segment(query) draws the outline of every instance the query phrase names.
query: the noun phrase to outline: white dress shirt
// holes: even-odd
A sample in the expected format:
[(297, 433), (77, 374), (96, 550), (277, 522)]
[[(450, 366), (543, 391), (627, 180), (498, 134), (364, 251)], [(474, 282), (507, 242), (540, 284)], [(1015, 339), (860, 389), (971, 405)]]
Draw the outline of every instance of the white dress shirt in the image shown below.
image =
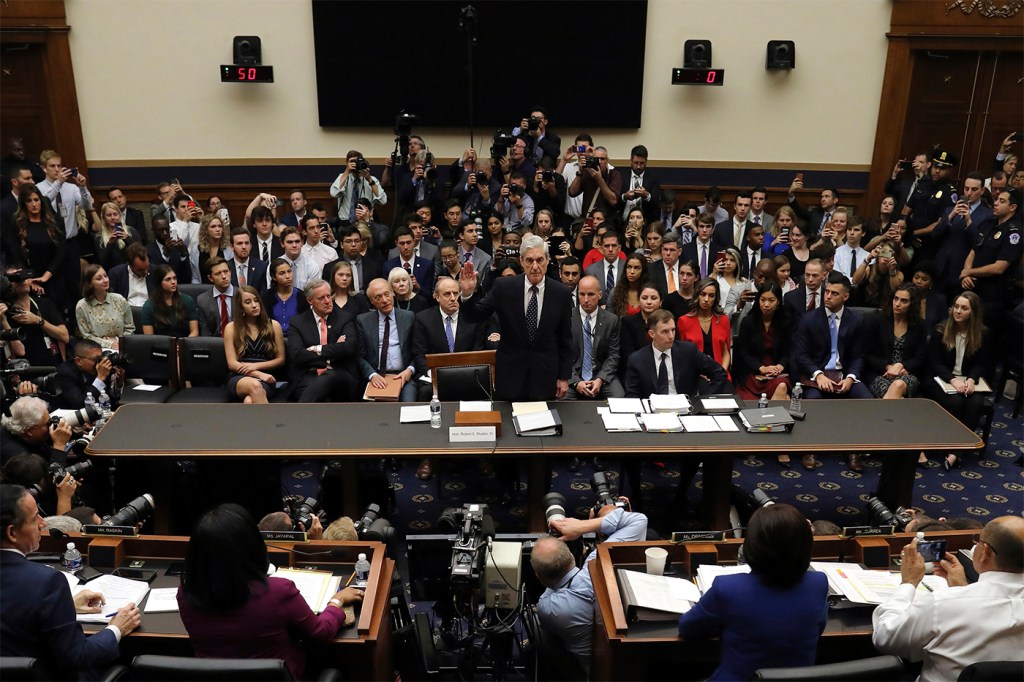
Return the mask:
[(304, 244), (301, 253), (306, 257), (312, 260), (319, 265), (321, 269), (328, 264), (338, 259), (339, 255), (338, 251), (322, 242), (318, 242), (316, 245)]
[[(537, 285), (538, 290), (537, 295), (537, 315), (538, 329), (542, 316), (543, 304), (545, 291), (546, 277)], [(524, 276), (524, 313), (527, 310), (531, 296), (530, 288), (532, 286), (528, 278)]]
[(1018, 573), (987, 571), (980, 574), (978, 583), (931, 592), (918, 591), (910, 584), (902, 584), (887, 600), (873, 611), (873, 644), (881, 652), (924, 661), (919, 679), (924, 682), (956, 680), (963, 668), (974, 662), (998, 660), (1024, 661), (1024, 576)]
[(128, 277), (129, 283), (127, 300), (131, 306), (140, 307), (144, 305), (149, 299), (149, 295), (146, 275), (140, 276), (135, 275), (134, 271), (129, 266), (128, 271)]

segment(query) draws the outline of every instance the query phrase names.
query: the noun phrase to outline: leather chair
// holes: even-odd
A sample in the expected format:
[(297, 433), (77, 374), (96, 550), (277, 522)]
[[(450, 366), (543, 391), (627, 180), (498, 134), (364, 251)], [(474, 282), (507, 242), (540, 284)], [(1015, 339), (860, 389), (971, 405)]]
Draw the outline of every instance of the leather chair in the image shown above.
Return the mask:
[(168, 399), (167, 403), (226, 403), (230, 401), (225, 386), (229, 372), (227, 365), (223, 339), (219, 337), (188, 337), (179, 340), (180, 383), (184, 386), (188, 382), (190, 387), (180, 389)]
[(793, 668), (766, 668), (755, 671), (753, 680), (790, 681), (799, 682), (806, 681), (820, 681), (824, 682), (843, 681), (883, 681), (898, 680), (904, 671), (904, 665), (899, 657), (888, 655), (845, 662)]
[[(189, 680), (193, 682), (231, 682), (235, 681), (272, 682), (290, 682), (293, 678), (281, 659), (237, 659), (195, 658), (154, 655), (139, 655), (133, 659), (131, 670), (132, 679), (141, 682), (169, 682), (181, 680)], [(325, 669), (318, 678), (321, 682), (327, 682), (340, 679), (338, 671), (334, 669)]]
[(143, 308), (140, 306), (130, 306), (134, 325), (135, 325), (135, 334), (142, 335), (143, 333), (143, 321), (142, 314)]
[(1019, 682), (1024, 680), (1024, 661), (985, 661), (971, 664), (965, 667), (957, 678), (958, 682)]
[(119, 402), (123, 404), (137, 403), (152, 404), (163, 404), (176, 392), (177, 358), (177, 340), (167, 336), (135, 334), (121, 338), (120, 349), (130, 360), (125, 376), (130, 379), (140, 379), (147, 385), (160, 385), (159, 389), (152, 391), (136, 390), (130, 387), (126, 387)]
[(37, 680), (44, 680), (48, 677), (43, 667), (36, 658), (24, 657), (15, 657), (5, 656), (0, 658), (0, 678), (6, 681), (23, 682), (33, 682)]
[(194, 301), (198, 301), (198, 297), (203, 293), (213, 291), (213, 285), (209, 283), (202, 283), (198, 284), (184, 283), (178, 282), (178, 292), (190, 296)]
[(493, 392), (496, 351), (492, 350), (431, 354), (425, 356), (428, 367), (431, 371), (433, 392), (443, 401), (476, 400), (492, 400)]

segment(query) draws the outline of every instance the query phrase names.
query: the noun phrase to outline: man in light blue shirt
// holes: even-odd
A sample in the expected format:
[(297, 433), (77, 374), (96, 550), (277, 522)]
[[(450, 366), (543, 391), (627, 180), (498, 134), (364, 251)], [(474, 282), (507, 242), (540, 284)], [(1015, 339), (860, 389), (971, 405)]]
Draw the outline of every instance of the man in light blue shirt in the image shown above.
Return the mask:
[(596, 517), (586, 520), (567, 518), (553, 521), (550, 526), (562, 534), (560, 538), (545, 537), (538, 540), (531, 554), (531, 565), (540, 582), (547, 588), (538, 601), (537, 608), (540, 625), (546, 632), (559, 639), (567, 651), (574, 655), (582, 667), (589, 674), (594, 618), (594, 590), (588, 564), (596, 557), (596, 548), (587, 555), (581, 568), (577, 568), (571, 553), (565, 543), (590, 532), (599, 532), (609, 542), (643, 541), (646, 537), (647, 517), (640, 513), (629, 512), (614, 505), (607, 505), (601, 509)]

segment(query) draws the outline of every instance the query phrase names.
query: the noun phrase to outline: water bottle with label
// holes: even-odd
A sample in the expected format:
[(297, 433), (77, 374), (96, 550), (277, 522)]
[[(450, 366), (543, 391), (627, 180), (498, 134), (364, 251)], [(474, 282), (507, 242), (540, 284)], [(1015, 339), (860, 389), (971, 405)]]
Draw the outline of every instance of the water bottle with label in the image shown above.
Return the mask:
[(370, 564), (365, 553), (360, 553), (354, 567), (356, 578), (356, 583), (364, 587), (368, 579), (370, 568)]
[(434, 394), (430, 403), (430, 423), (432, 428), (441, 428), (441, 404), (437, 395)]
[(768, 408), (768, 401), (766, 393), (762, 393), (758, 402), (758, 408)]
[(791, 396), (790, 410), (794, 412), (802, 412), (802, 398), (803, 390), (800, 382), (797, 382), (794, 387)]
[(105, 419), (109, 418), (112, 414), (112, 408), (110, 399), (106, 391), (102, 390), (99, 397), (98, 405), (102, 412)]
[(91, 392), (87, 391), (85, 397), (84, 402), (84, 406), (87, 408), (91, 407), (96, 408), (97, 406), (95, 398)]
[(62, 564), (65, 571), (73, 572), (82, 568), (82, 555), (76, 548), (73, 542), (69, 542), (66, 546), (66, 550), (62, 558)]

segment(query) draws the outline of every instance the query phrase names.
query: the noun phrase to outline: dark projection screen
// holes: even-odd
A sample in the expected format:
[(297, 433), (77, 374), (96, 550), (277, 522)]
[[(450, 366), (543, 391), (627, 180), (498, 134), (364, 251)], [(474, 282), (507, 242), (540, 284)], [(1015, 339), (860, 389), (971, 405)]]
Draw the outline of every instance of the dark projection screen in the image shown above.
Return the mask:
[(477, 13), (474, 76), (475, 127), (489, 136), (488, 129), (511, 128), (536, 105), (547, 106), (552, 129), (639, 128), (641, 121), (647, 6), (646, 0), (597, 1), (593, 0), (316, 0), (312, 1), (319, 122), (321, 126), (389, 127), (401, 109), (418, 115), (424, 127), (467, 127), (470, 123), (467, 39), (459, 26), (461, 9), (471, 4)]

